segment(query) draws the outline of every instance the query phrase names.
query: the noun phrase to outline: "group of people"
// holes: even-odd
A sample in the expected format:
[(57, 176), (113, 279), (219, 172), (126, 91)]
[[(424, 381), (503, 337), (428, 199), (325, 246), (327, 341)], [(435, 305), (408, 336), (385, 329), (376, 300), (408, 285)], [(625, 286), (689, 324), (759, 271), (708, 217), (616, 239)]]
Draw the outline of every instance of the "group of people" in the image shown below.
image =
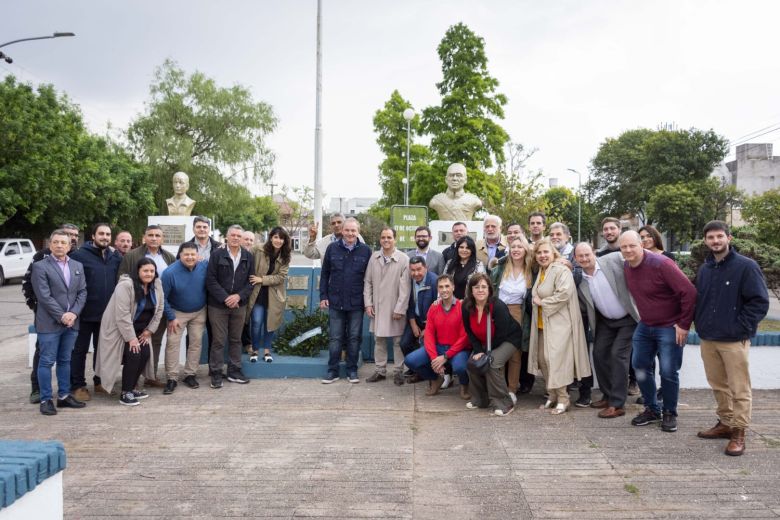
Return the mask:
[[(431, 248), (431, 230), (424, 225), (415, 230), (416, 249), (404, 253), (397, 249), (395, 229), (382, 228), (377, 252), (363, 242), (358, 221), (335, 213), (330, 220), (332, 233), (316, 241), (317, 227), (313, 224), (304, 255), (322, 262), (319, 286), (320, 307), (329, 315), (329, 357), (325, 385), (339, 380), (342, 354), (345, 350), (347, 381), (359, 384), (358, 365), (364, 313), (375, 338), (374, 371), (365, 381), (373, 384), (388, 378), (389, 350), (393, 349), (395, 385), (428, 380), (427, 395), (434, 396), (457, 379), (467, 409), (489, 409), (499, 417), (513, 412), (519, 395), (529, 393), (540, 374), (547, 390), (540, 409), (557, 416), (571, 409), (570, 389), (579, 389), (576, 407), (599, 409), (598, 416), (605, 419), (623, 417), (632, 385), (637, 385), (645, 409), (630, 421), (635, 427), (660, 423), (662, 431), (676, 432), (680, 369), (689, 329), (695, 322), (707, 377), (717, 399), (718, 424), (698, 434), (704, 438), (729, 438), (726, 454), (741, 455), (752, 409), (748, 357), (750, 340), (768, 310), (768, 292), (759, 266), (733, 249), (727, 223), (710, 221), (702, 232), (710, 252), (693, 285), (664, 250), (660, 234), (653, 226), (623, 231), (619, 219), (608, 217), (601, 222), (605, 246), (597, 251), (587, 242), (572, 244), (568, 225), (558, 222), (547, 225), (543, 212), (529, 216), (527, 236), (519, 222), (503, 227), (500, 217), (489, 215), (483, 221), (483, 239), (473, 240), (464, 221), (452, 225), (452, 244), (441, 253)], [(264, 245), (254, 246), (254, 235), (235, 225), (228, 228), (224, 246), (213, 240), (208, 219), (194, 217), (193, 239), (180, 245), (177, 257), (162, 249), (163, 229), (152, 224), (146, 228), (142, 245), (131, 250), (132, 238), (122, 231), (111, 246), (112, 230), (106, 223), (93, 226), (91, 240), (76, 250), (78, 229), (67, 224), (50, 235), (50, 247), (37, 255), (24, 286), (38, 334), (31, 399), (44, 415), (55, 415), (58, 407), (82, 408), (91, 397), (84, 376), (90, 339), (94, 348), (94, 392), (111, 395), (121, 365), (120, 403), (131, 406), (148, 396), (143, 385), (164, 387), (164, 395), (174, 393), (179, 381), (179, 358), (183, 332), (187, 330), (187, 351), (182, 380), (190, 389), (199, 387), (196, 372), (200, 361), (204, 328), (208, 329), (210, 387), (220, 389), (224, 378), (239, 385), (250, 382), (242, 372), (241, 345), (248, 345), (250, 361), (273, 361), (271, 344), (286, 307), (286, 280), (291, 259), (291, 238), (283, 227), (272, 228)], [(162, 336), (167, 331), (164, 382), (157, 375)], [(50, 370), (57, 363), (58, 399), (54, 407)], [(595, 372), (602, 398), (591, 400)], [(662, 386), (656, 389), (656, 363)]]
[[(680, 369), (688, 333), (694, 323), (700, 338), (704, 367), (718, 404), (716, 426), (698, 433), (701, 438), (729, 438), (725, 453), (741, 456), (752, 411), (748, 356), (750, 341), (768, 310), (768, 290), (758, 265), (733, 249), (728, 224), (711, 220), (702, 231), (710, 254), (700, 269), (694, 287), (663, 247), (660, 233), (650, 225), (624, 232), (619, 219), (608, 217), (601, 222), (605, 246), (596, 251), (588, 242), (572, 243), (568, 226), (558, 221), (547, 226), (544, 213), (530, 215), (527, 235), (519, 223), (509, 223), (503, 235), (501, 218), (491, 214), (483, 220), (483, 238), (474, 242), (464, 221), (452, 225), (453, 243), (441, 253), (430, 248), (431, 230), (423, 225), (415, 230), (416, 249), (403, 254), (396, 249), (394, 228), (381, 229), (379, 250), (374, 252), (360, 239), (358, 220), (337, 215), (330, 221), (334, 232), (308, 247), (307, 256), (321, 259), (320, 307), (329, 313), (329, 362), (324, 384), (338, 381), (341, 352), (346, 350), (346, 376), (349, 383), (358, 383), (357, 366), (364, 314), (368, 315), (375, 338), (375, 370), (365, 381), (372, 384), (387, 379), (388, 349), (394, 348), (394, 384), (429, 380), (428, 395), (436, 395), (457, 376), (467, 409), (486, 408), (499, 417), (513, 413), (519, 394), (530, 393), (537, 375), (543, 376), (546, 392), (540, 409), (559, 416), (571, 409), (570, 389), (579, 388), (577, 407), (598, 409), (598, 418), (611, 419), (624, 416), (631, 387), (637, 385), (645, 409), (630, 420), (634, 427), (660, 423), (661, 431), (676, 432)], [(595, 373), (602, 397), (591, 399)], [(656, 364), (662, 386), (656, 387)]]
[[(204, 329), (208, 330), (210, 387), (220, 389), (224, 379), (239, 384), (250, 383), (242, 371), (242, 345), (248, 348), (251, 361), (257, 362), (262, 348), (264, 362), (272, 362), (271, 346), (274, 334), (282, 323), (286, 297), (286, 280), (291, 258), (291, 238), (283, 227), (272, 228), (264, 245), (254, 246), (254, 234), (235, 225), (228, 228), (224, 245), (212, 239), (209, 219), (193, 217), (193, 238), (179, 246), (177, 256), (163, 249), (163, 231), (157, 224), (146, 227), (141, 246), (132, 249), (132, 237), (125, 231), (118, 233), (112, 246), (112, 228), (104, 222), (93, 225), (91, 239), (78, 248), (79, 228), (67, 223), (49, 236), (49, 247), (37, 252), (22, 285), (28, 306), (34, 311), (37, 340), (32, 373), (31, 403), (39, 404), (42, 415), (55, 415), (58, 408), (83, 408), (92, 397), (85, 378), (86, 361), (90, 343), (93, 347), (93, 393), (119, 396), (119, 403), (132, 407), (148, 396), (144, 386), (164, 388), (163, 394), (173, 394), (180, 380), (191, 389), (200, 387), (196, 374), (200, 362)], [(179, 371), (179, 359), (184, 330), (186, 334), (186, 358), (182, 375)], [(51, 371), (56, 363), (58, 399), (54, 404)], [(164, 382), (157, 375), (161, 352), (164, 356)], [(121, 369), (120, 393), (113, 389)], [(164, 352), (161, 343), (167, 331)]]

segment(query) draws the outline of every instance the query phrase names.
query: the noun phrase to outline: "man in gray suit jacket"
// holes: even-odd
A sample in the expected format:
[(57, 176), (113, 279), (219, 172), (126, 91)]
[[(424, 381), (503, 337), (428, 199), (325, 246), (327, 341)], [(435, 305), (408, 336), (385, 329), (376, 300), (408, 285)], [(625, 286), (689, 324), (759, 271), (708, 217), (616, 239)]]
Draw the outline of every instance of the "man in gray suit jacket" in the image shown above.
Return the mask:
[(61, 229), (53, 232), (50, 237), (51, 255), (32, 265), (31, 283), (37, 299), (37, 307), (35, 315), (35, 325), (40, 347), (40, 359), (37, 373), (41, 397), (40, 410), (43, 415), (56, 415), (57, 411), (53, 404), (52, 373), (52, 366), (57, 365), (58, 394), (57, 407), (83, 408), (86, 404), (77, 400), (70, 394), (70, 370), (71, 356), (79, 329), (79, 316), (85, 304), (87, 295), (86, 281), (82, 264), (69, 258), (67, 254), (71, 246), (69, 237), (66, 231)]
[(592, 403), (591, 407), (603, 409), (597, 414), (602, 418), (615, 418), (625, 415), (625, 406), (633, 333), (639, 319), (639, 314), (632, 300), (625, 281), (622, 255), (618, 252), (597, 258), (590, 244), (582, 242), (575, 247), (574, 253), (576, 261), (582, 268), (583, 281), (578, 285), (578, 291), (580, 306), (587, 311), (588, 323), (594, 339), (593, 356), (593, 365), (603, 396), (601, 400)]
[(419, 226), (415, 231), (415, 241), (417, 245), (417, 249), (408, 251), (407, 254), (410, 259), (419, 256), (424, 258), (427, 271), (433, 273), (437, 276), (441, 274), (444, 270), (445, 262), (442, 254), (439, 252), (430, 248), (429, 246), (432, 235), (429, 227), (425, 226)]

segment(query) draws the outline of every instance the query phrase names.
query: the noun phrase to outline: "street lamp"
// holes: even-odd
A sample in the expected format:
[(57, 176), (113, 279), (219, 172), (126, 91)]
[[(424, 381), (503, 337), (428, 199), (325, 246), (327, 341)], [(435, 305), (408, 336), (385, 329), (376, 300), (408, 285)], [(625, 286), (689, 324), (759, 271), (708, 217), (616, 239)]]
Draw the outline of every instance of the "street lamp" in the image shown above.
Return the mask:
[(580, 242), (581, 238), (581, 200), (582, 196), (581, 189), (581, 176), (580, 172), (571, 168), (566, 169), (571, 172), (576, 173), (578, 177), (578, 224), (577, 237), (577, 241)]
[[(16, 43), (27, 41), (39, 40), (44, 39), (50, 39), (64, 37), (71, 37), (75, 36), (75, 33), (69, 32), (56, 32), (51, 35), (35, 37), (23, 38), (15, 40), (0, 44), (0, 48)], [(9, 64), (13, 62), (12, 58), (1, 52), (0, 53), (0, 59), (4, 59)]]
[(410, 127), (411, 121), (415, 116), (415, 111), (410, 107), (403, 111), (403, 116), (407, 123), (407, 142), (406, 165), (406, 176), (404, 184), (405, 191), (404, 200), (404, 204), (408, 206), (409, 204), (409, 183), (410, 161)]

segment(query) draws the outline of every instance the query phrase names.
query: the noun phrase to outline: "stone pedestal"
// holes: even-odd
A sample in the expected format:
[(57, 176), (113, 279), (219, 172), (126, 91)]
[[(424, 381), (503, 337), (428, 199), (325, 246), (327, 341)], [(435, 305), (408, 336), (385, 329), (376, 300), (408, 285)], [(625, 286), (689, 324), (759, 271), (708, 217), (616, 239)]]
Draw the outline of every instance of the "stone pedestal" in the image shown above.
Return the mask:
[[(453, 241), (451, 232), (453, 224), (458, 221), (446, 220), (435, 220), (428, 223), (431, 229), (432, 237), (430, 247), (435, 250), (440, 252), (447, 248)], [(475, 242), (483, 237), (483, 229), (484, 223), (481, 221), (464, 221), (469, 231), (469, 235)]]
[(190, 240), (194, 237), (193, 224), (195, 216), (168, 216), (156, 215), (154, 216), (148, 216), (148, 225), (159, 225), (163, 231), (163, 248), (176, 256), (179, 246), (185, 241)]

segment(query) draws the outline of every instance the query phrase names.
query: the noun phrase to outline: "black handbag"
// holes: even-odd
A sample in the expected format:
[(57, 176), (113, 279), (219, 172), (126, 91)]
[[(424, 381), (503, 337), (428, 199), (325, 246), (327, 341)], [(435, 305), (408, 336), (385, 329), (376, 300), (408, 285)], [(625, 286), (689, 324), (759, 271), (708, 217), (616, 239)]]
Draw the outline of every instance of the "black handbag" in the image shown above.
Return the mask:
[(468, 357), (467, 365), (469, 370), (480, 375), (485, 375), (489, 370), (493, 359), (491, 353), (492, 347), (491, 328), (492, 330), (491, 315), (488, 306), (487, 323), (487, 345), (486, 352), (476, 360), (473, 353)]

